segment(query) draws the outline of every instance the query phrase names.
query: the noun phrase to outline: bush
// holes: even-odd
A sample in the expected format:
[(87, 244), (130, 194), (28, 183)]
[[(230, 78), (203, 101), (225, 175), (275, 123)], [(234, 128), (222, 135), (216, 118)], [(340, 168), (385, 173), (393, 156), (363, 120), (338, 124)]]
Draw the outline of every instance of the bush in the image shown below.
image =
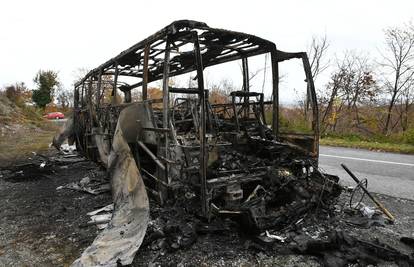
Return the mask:
[(412, 128), (410, 129), (405, 132), (404, 131), (403, 137), (405, 142), (409, 144), (414, 145), (414, 128)]
[(16, 103), (17, 99), (19, 98), (19, 94), (17, 88), (14, 86), (7, 86), (5, 90), (5, 94), (8, 99), (14, 103)]
[(20, 107), (24, 105), (25, 102), (31, 98), (31, 93), (25, 85), (24, 83), (17, 83), (14, 85), (6, 86), (4, 94), (11, 102)]
[(349, 141), (363, 141), (367, 139), (367, 138), (357, 133), (343, 133), (341, 134), (339, 133), (328, 132), (321, 136), (322, 138), (326, 137), (343, 139)]

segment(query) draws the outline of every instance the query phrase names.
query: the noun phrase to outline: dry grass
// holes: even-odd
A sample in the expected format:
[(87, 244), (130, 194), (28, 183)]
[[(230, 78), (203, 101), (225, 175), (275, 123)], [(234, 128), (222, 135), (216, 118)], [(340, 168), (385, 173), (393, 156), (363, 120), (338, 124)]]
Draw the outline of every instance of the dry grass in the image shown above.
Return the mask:
[(0, 137), (0, 167), (9, 165), (20, 159), (28, 158), (34, 154), (31, 152), (42, 153), (47, 151), (57, 128), (58, 127), (47, 121), (43, 121), (43, 124), (38, 123), (37, 125), (29, 124), (31, 125), (25, 125), (21, 128), (11, 133), (8, 133)]
[(52, 122), (47, 120), (42, 117), (43, 111), (26, 105), (22, 103), (13, 102), (2, 94), (0, 94), (0, 167), (9, 165), (19, 159), (23, 159), (32, 156), (32, 152), (41, 153), (48, 149), (54, 134), (58, 128), (58, 125)]

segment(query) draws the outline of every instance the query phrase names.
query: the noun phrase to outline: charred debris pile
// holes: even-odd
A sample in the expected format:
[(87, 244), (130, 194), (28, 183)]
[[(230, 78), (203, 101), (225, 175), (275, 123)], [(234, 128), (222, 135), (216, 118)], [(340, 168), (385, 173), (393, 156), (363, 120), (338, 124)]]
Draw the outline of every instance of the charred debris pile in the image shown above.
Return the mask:
[[(209, 156), (216, 159), (211, 162), (206, 176), (219, 177), (208, 179), (208, 184), (214, 184), (211, 196), (212, 206), (212, 214), (219, 217), (230, 217), (241, 223), (247, 232), (255, 233), (269, 229), (281, 229), (298, 220), (307, 214), (313, 214), (322, 213), (327, 215), (331, 214), (335, 200), (340, 194), (342, 189), (338, 183), (339, 177), (320, 172), (310, 157), (305, 155), (294, 146), (255, 137), (249, 138), (245, 145), (226, 146), (217, 148), (214, 152), (210, 152)], [(196, 187), (189, 188), (183, 183), (186, 192), (184, 194), (174, 193), (177, 207), (184, 203), (187, 210), (195, 214), (199, 208)], [(179, 190), (185, 190), (176, 185)], [(215, 156), (211, 156), (215, 152)]]
[[(246, 146), (232, 146), (218, 150), (216, 160), (209, 166), (216, 171), (207, 175), (227, 174), (231, 177), (252, 175), (253, 187), (247, 183), (241, 186), (236, 184), (228, 184), (211, 197), (214, 201), (227, 209), (217, 209), (215, 214), (208, 220), (199, 215), (197, 194), (184, 185), (176, 187), (175, 198), (162, 207), (155, 202), (151, 202), (151, 218), (144, 241), (141, 248), (159, 252), (159, 255), (173, 253), (179, 249), (187, 249), (193, 245), (200, 236), (213, 234), (224, 235), (237, 232), (248, 248), (267, 253), (296, 254), (311, 255), (318, 257), (322, 266), (347, 266), (352, 263), (363, 265), (395, 262), (399, 266), (413, 266), (413, 258), (377, 240), (372, 242), (361, 239), (352, 231), (353, 227), (366, 228), (373, 226), (385, 226), (393, 222), (384, 218), (379, 210), (368, 216), (365, 212), (369, 208), (362, 203), (364, 196), (358, 186), (354, 188), (344, 188), (338, 183), (340, 178), (322, 172), (308, 156), (304, 156), (303, 151), (294, 146), (257, 138), (250, 138)], [(338, 198), (345, 190), (347, 201)], [(254, 177), (261, 177), (261, 183), (256, 185)], [(242, 195), (243, 191), (252, 192), (248, 195)]]
[[(256, 149), (247, 155), (238, 149), (227, 147), (219, 155), (213, 165), (220, 172), (244, 169), (246, 173), (249, 168), (263, 173), (264, 181), (262, 185), (253, 189), (251, 194), (240, 200), (243, 214), (231, 212), (231, 202), (227, 203), (228, 213), (215, 216), (208, 220), (198, 215), (195, 197), (191, 190), (177, 187), (181, 194), (163, 206), (154, 201), (150, 201), (151, 217), (143, 243), (140, 250), (156, 252), (157, 256), (150, 261), (163, 263), (162, 255), (172, 255), (179, 250), (188, 251), (201, 238), (208, 235), (218, 236), (239, 234), (240, 240), (248, 250), (259, 251), (268, 255), (289, 255), (296, 254), (317, 256), (323, 266), (346, 266), (356, 263), (360, 266), (393, 263), (399, 266), (414, 266), (413, 258), (408, 253), (404, 253), (378, 240), (359, 237), (353, 229), (370, 228), (374, 226), (386, 227), (390, 222), (378, 211), (369, 215), (364, 211), (368, 208), (361, 203), (349, 203), (349, 196), (353, 197), (355, 202), (359, 202), (360, 198), (355, 191), (338, 185), (338, 177), (322, 173), (315, 167), (306, 171), (306, 166), (311, 167), (302, 159), (290, 160), (294, 155), (298, 156), (295, 148), (285, 147), (278, 157), (267, 158), (263, 156), (276, 147), (267, 146), (263, 151), (258, 144), (254, 143)], [(85, 159), (74, 154), (62, 154), (58, 156), (33, 155), (32, 160), (24, 164), (1, 170), (2, 179), (12, 182), (22, 182), (33, 179), (42, 179), (42, 174), (51, 177), (57, 171), (78, 163), (85, 163)], [(91, 222), (78, 227), (93, 227), (97, 225), (99, 229), (106, 227), (113, 209), (113, 204), (91, 213)], [(84, 177), (80, 179), (78, 184), (87, 188), (96, 184), (101, 176), (101, 183), (107, 183), (107, 175), (103, 175), (101, 168), (94, 169), (89, 165), (90, 181), (89, 185)], [(412, 246), (413, 238), (403, 237), (401, 241)], [(59, 190), (81, 190), (63, 185)], [(220, 193), (225, 201), (235, 201), (224, 198), (228, 192), (224, 191)], [(278, 167), (267, 167), (276, 161), (280, 163)], [(82, 190), (89, 195), (91, 190)], [(94, 172), (101, 173), (95, 178)], [(139, 251), (136, 257), (141, 257)]]
[[(210, 197), (216, 204), (226, 208), (213, 210), (214, 215), (208, 220), (200, 216), (197, 193), (185, 184), (175, 186), (174, 198), (162, 207), (151, 200), (151, 218), (144, 241), (141, 248), (156, 251), (161, 255), (172, 253), (180, 249), (188, 249), (203, 235), (224, 235), (236, 232), (249, 249), (271, 253), (312, 255), (317, 257), (323, 266), (346, 266), (353, 264), (367, 265), (393, 262), (400, 266), (410, 266), (414, 264), (413, 257), (377, 240), (368, 241), (353, 232), (353, 228), (369, 228), (373, 226), (385, 227), (393, 222), (386, 218), (381, 211), (365, 206), (362, 201), (366, 197), (359, 186), (352, 188), (345, 188), (339, 184), (339, 177), (321, 172), (312, 159), (296, 146), (256, 137), (247, 137), (248, 141), (243, 145), (225, 147), (216, 151), (217, 155), (214, 161), (210, 163), (208, 176), (216, 176), (226, 174), (230, 177), (251, 176), (251, 180), (242, 185), (235, 183), (226, 183)], [(260, 184), (255, 183), (260, 176)], [(243, 196), (243, 192), (251, 193)], [(346, 196), (340, 196), (344, 191)]]

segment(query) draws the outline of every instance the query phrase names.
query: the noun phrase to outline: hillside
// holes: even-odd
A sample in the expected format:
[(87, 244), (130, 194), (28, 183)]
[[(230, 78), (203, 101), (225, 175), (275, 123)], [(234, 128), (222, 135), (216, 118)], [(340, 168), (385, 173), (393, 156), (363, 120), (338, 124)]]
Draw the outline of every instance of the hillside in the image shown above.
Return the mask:
[(53, 135), (56, 130), (57, 126), (50, 122), (42, 118), (42, 114), (33, 107), (27, 107), (24, 105), (16, 105), (3, 95), (0, 95), (0, 166), (4, 166), (19, 158), (26, 157), (35, 151), (43, 151), (47, 150), (48, 146), (52, 139)]

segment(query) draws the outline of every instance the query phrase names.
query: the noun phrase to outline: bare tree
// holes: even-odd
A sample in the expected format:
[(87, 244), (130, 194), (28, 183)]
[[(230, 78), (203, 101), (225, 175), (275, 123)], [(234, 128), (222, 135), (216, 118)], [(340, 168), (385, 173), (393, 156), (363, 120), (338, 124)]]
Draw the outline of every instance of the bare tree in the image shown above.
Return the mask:
[[(324, 95), (320, 95), (320, 105), (322, 116), (321, 122), (322, 126), (321, 130), (324, 132), (327, 130), (328, 126), (336, 125), (337, 118), (336, 113), (342, 109), (343, 103), (342, 101), (338, 106), (337, 103), (339, 98), (340, 100), (341, 92), (345, 86), (346, 88), (349, 83), (349, 78), (348, 71), (343, 61), (338, 61), (337, 70), (332, 73), (330, 82), (328, 84)], [(323, 112), (322, 111), (323, 106), (326, 106)], [(332, 121), (328, 120), (333, 117)], [(337, 107), (335, 109), (335, 103)]]
[(385, 34), (386, 54), (383, 55), (384, 63), (381, 65), (390, 72), (386, 74), (385, 83), (385, 87), (390, 97), (386, 115), (386, 122), (383, 130), (384, 134), (389, 134), (393, 127), (391, 127), (391, 121), (393, 109), (404, 88), (411, 83), (414, 78), (414, 28), (412, 24), (400, 28), (396, 27), (386, 29)]
[(73, 83), (74, 84), (78, 82), (83, 78), (86, 76), (89, 71), (90, 70), (84, 67), (79, 67), (81, 68), (78, 68), (73, 71), (72, 70)]
[[(308, 55), (310, 63), (311, 69), (312, 77), (315, 83), (319, 74), (326, 70), (329, 66), (329, 60), (325, 60), (327, 50), (329, 46), (329, 42), (328, 42), (326, 34), (322, 36), (313, 36), (311, 43), (308, 50)], [(305, 96), (304, 103), (304, 108), (305, 116), (307, 116), (308, 110), (310, 107), (310, 92), (307, 92)], [(317, 95), (322, 95), (323, 93), (321, 90)]]
[(400, 99), (400, 103), (398, 106), (397, 111), (399, 116), (399, 120), (398, 120), (401, 126), (402, 131), (404, 131), (408, 130), (410, 116), (409, 116), (411, 108), (413, 107), (414, 103), (414, 79), (412, 79), (401, 91)]
[(337, 60), (337, 64), (331, 77), (331, 80), (328, 85), (321, 105), (321, 110), (324, 103), (326, 107), (322, 115), (322, 130), (326, 130), (329, 125), (334, 132), (339, 118), (344, 117), (347, 126), (354, 126), (360, 128), (361, 120), (359, 109), (361, 105), (374, 101), (379, 91), (374, 78), (373, 66), (366, 55), (357, 54), (355, 51), (345, 53), (343, 58)]
[(309, 48), (308, 53), (309, 58), (312, 72), (312, 76), (315, 81), (317, 77), (318, 77), (318, 75), (328, 68), (329, 64), (329, 60), (325, 60), (327, 50), (329, 47), (329, 42), (328, 42), (326, 34), (323, 36), (314, 36), (313, 35), (311, 44)]
[(63, 110), (65, 110), (70, 107), (72, 106), (73, 100), (74, 95), (72, 90), (68, 90), (63, 88), (64, 87), (59, 87), (56, 93), (56, 100)]

